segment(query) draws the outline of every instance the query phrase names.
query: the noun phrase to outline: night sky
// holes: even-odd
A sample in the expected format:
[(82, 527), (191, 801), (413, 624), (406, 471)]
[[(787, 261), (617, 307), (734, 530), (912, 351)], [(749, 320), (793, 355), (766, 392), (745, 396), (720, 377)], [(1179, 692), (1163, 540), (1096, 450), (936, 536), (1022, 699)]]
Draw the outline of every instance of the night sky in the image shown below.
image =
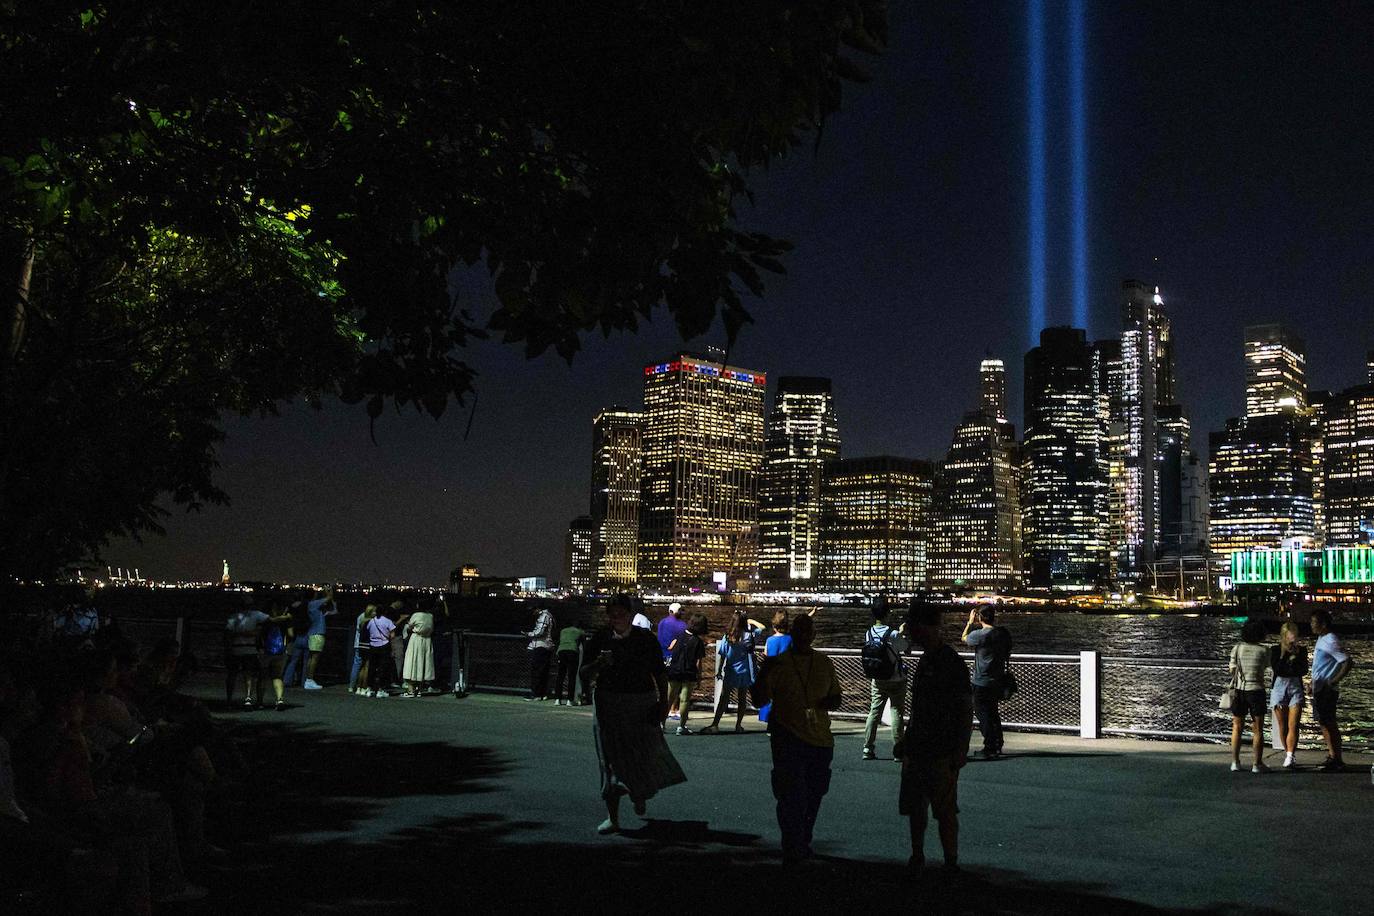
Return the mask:
[[(1086, 35), (1089, 288), (1093, 338), (1119, 333), (1119, 282), (1129, 276), (1160, 286), (1178, 341), (1180, 390), (1201, 450), (1207, 433), (1243, 409), (1242, 327), (1282, 319), (1307, 337), (1310, 384), (1338, 388), (1362, 381), (1365, 352), (1374, 342), (1374, 7), (1246, 3), (1088, 4)], [(846, 456), (886, 453), (931, 459), (942, 457), (960, 414), (975, 405), (977, 363), (988, 352), (1006, 359), (1019, 430), (1021, 358), (1028, 344), (1027, 27), (1023, 4), (893, 4), (889, 53), (872, 63), (873, 82), (847, 91), (845, 110), (829, 122), (818, 153), (807, 146), (756, 179), (757, 203), (740, 211), (746, 224), (792, 239), (797, 247), (732, 351), (732, 363), (770, 373), (831, 376)], [(526, 362), (518, 348), (484, 341), (468, 354), (481, 373), (475, 416), (456, 408), (438, 422), (409, 413), (383, 417), (373, 446), (362, 407), (286, 408), (280, 418), (230, 421), (217, 482), (233, 496), (233, 506), (169, 518), (167, 538), (111, 545), (105, 561), (159, 578), (214, 579), (226, 557), (236, 578), (295, 581), (336, 579), (439, 584), (458, 562), (478, 563), (485, 573), (560, 576), (565, 524), (588, 509), (592, 415), (603, 405), (639, 405), (643, 367), (681, 345), (666, 313), (637, 335), (590, 339), (571, 367), (552, 355)], [(1047, 5), (1048, 321), (1071, 321), (1067, 27), (1063, 4)], [(688, 346), (724, 343), (719, 331)]]

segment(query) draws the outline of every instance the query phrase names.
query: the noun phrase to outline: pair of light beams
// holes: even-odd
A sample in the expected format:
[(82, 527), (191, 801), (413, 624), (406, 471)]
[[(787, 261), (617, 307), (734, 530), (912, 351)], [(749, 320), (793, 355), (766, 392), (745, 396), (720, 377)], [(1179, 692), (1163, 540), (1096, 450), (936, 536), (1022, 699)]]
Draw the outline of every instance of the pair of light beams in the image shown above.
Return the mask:
[[(1031, 347), (1037, 345), (1039, 333), (1047, 324), (1047, 276), (1046, 53), (1044, 0), (1028, 0), (1028, 198), (1029, 222), (1028, 244)], [(1071, 212), (1070, 243), (1072, 281), (1071, 294), (1074, 327), (1087, 329), (1089, 321), (1087, 235), (1087, 190), (1085, 73), (1085, 0), (1068, 0), (1068, 35), (1070, 158), (1070, 194)]]

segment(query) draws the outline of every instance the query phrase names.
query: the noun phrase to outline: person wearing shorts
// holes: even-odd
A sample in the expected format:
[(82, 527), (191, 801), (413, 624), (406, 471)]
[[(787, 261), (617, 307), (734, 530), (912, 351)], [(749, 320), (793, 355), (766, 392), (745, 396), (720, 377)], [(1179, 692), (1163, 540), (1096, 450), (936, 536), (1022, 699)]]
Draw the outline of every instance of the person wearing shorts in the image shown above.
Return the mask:
[(1264, 686), (1264, 672), (1270, 665), (1270, 650), (1260, 643), (1266, 633), (1262, 621), (1252, 617), (1242, 626), (1241, 639), (1232, 648), (1228, 668), (1233, 684), (1237, 685), (1232, 697), (1231, 772), (1241, 771), (1239, 754), (1244, 723), (1248, 719), (1252, 726), (1253, 763), (1249, 770), (1257, 775), (1269, 770), (1263, 759), (1263, 724), (1268, 715), (1268, 706)]
[(667, 671), (669, 682), (669, 703), (677, 705), (679, 712), (679, 724), (676, 730), (677, 736), (688, 736), (694, 734), (688, 726), (692, 691), (700, 681), (700, 664), (705, 655), (704, 637), (708, 630), (708, 620), (704, 614), (695, 614), (685, 630), (669, 644), (671, 648)]
[(239, 676), (245, 680), (245, 699), (243, 705), (249, 709), (259, 705), (255, 693), (260, 671), (259, 643), (262, 627), (269, 619), (268, 615), (251, 607), (253, 599), (246, 596), (243, 609), (230, 616), (226, 624), (226, 653), (225, 657), (226, 679), (226, 703), (232, 706)]
[(1280, 643), (1271, 648), (1270, 667), (1274, 674), (1269, 704), (1273, 711), (1277, 736), (1285, 751), (1284, 770), (1296, 767), (1295, 754), (1301, 716), (1305, 701), (1303, 678), (1307, 671), (1308, 661), (1306, 647), (1298, 643), (1298, 628), (1296, 622), (1288, 621), (1283, 624), (1280, 631)]
[(332, 587), (323, 592), (318, 598), (309, 602), (306, 608), (310, 623), (307, 634), (308, 652), (303, 688), (309, 690), (322, 689), (316, 680), (315, 676), (319, 661), (325, 647), (326, 618), (337, 612)]
[(895, 751), (902, 764), (898, 812), (908, 817), (912, 850), (907, 869), (912, 878), (920, 877), (924, 867), (924, 838), (929, 812), (936, 820), (946, 871), (958, 871), (958, 777), (967, 760), (973, 728), (973, 692), (968, 666), (953, 648), (944, 642), (941, 632), (941, 609), (937, 605), (914, 601), (905, 631), (922, 650), (913, 678), (908, 725)]

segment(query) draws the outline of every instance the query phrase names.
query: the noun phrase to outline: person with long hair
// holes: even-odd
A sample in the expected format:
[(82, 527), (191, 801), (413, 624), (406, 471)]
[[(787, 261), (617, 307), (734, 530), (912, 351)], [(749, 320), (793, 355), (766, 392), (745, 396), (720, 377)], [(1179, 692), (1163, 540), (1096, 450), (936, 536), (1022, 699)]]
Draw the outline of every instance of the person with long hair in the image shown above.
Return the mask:
[(594, 681), (593, 704), (593, 732), (601, 776), (601, 794), (608, 816), (596, 829), (601, 835), (619, 832), (619, 803), (622, 796), (629, 795), (636, 815), (644, 816), (647, 801), (662, 789), (687, 781), (665, 740), (662, 731), (668, 708), (668, 683), (660, 645), (651, 631), (631, 625), (631, 604), (622, 596), (615, 597), (607, 608), (608, 627), (593, 638), (587, 654), (592, 660), (583, 666), (584, 677)]
[(748, 705), (749, 690), (756, 678), (756, 663), (754, 655), (756, 646), (755, 631), (750, 628), (747, 616), (743, 610), (735, 610), (726, 631), (717, 644), (716, 679), (722, 682), (722, 689), (715, 709), (712, 724), (701, 730), (701, 734), (718, 734), (719, 724), (732, 696), (736, 698), (736, 733), (744, 732), (743, 721)]
[(402, 674), (404, 689), (403, 696), (419, 697), (422, 690), (435, 680), (435, 668), (433, 642), (434, 616), (432, 609), (435, 603), (433, 597), (422, 600), (417, 611), (413, 613), (404, 628), (410, 637), (406, 643)]
[(1270, 666), (1274, 676), (1269, 702), (1274, 713), (1277, 735), (1285, 751), (1283, 769), (1291, 769), (1296, 766), (1295, 753), (1301, 717), (1305, 702), (1303, 679), (1308, 667), (1307, 649), (1298, 640), (1299, 631), (1296, 622), (1288, 621), (1281, 626), (1279, 643), (1271, 648)]
[(370, 653), (368, 623), (377, 615), (379, 608), (377, 604), (368, 604), (355, 620), (355, 647), (348, 688), (350, 693), (363, 694), (367, 689)]
[(1264, 686), (1264, 670), (1270, 666), (1270, 651), (1260, 643), (1265, 633), (1263, 622), (1255, 618), (1249, 618), (1243, 626), (1240, 640), (1234, 645), (1230, 654), (1229, 669), (1233, 682), (1237, 685), (1232, 698), (1231, 771), (1240, 771), (1240, 749), (1244, 720), (1248, 718), (1252, 726), (1253, 761), (1250, 772), (1257, 774), (1268, 772), (1269, 768), (1263, 761), (1263, 723), (1268, 714)]

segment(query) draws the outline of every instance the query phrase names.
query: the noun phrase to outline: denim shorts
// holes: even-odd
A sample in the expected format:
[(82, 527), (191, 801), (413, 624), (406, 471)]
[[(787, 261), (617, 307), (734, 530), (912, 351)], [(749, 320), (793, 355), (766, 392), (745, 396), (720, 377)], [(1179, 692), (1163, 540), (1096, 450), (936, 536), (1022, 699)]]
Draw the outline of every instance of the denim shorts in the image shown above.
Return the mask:
[(1275, 708), (1305, 707), (1305, 697), (1301, 677), (1275, 677), (1270, 694), (1270, 707)]

